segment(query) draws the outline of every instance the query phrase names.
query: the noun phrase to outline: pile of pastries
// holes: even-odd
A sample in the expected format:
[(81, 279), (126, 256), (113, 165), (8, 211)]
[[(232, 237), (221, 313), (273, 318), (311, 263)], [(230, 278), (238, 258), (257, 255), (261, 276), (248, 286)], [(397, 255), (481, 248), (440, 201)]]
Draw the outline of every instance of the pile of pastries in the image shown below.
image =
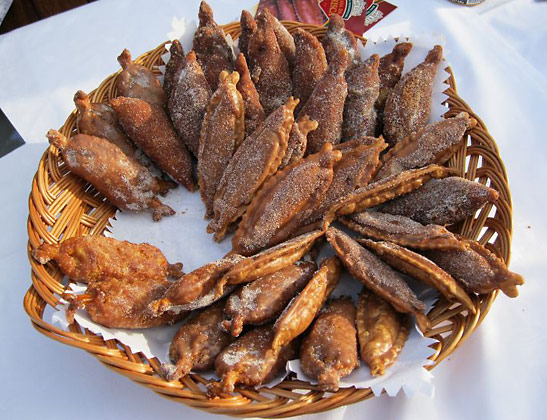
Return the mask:
[[(85, 294), (71, 296), (67, 317), (72, 322), (76, 311), (84, 307), (93, 321), (110, 328), (148, 328), (183, 321), (169, 349), (173, 364), (164, 365), (164, 376), (171, 381), (213, 366), (221, 380), (209, 384), (211, 396), (233, 391), (236, 384), (255, 386), (271, 380), (292, 358), (300, 358), (302, 370), (324, 390), (337, 391), (340, 379), (365, 362), (373, 375), (381, 375), (396, 360), (409, 334), (411, 315), (423, 332), (430, 328), (424, 304), (407, 284), (407, 275), (437, 289), (445, 298), (475, 312), (469, 293), (488, 293), (497, 289), (514, 298), (524, 281), (483, 245), (452, 233), (446, 228), (474, 215), (483, 205), (497, 201), (498, 193), (488, 186), (461, 178), (443, 165), (462, 143), (465, 132), (477, 123), (466, 112), (429, 125), (433, 84), (443, 49), (435, 45), (422, 63), (402, 76), (404, 62), (413, 44), (399, 42), (390, 54), (362, 59), (355, 37), (345, 29), (342, 17), (332, 16), (322, 41), (300, 28), (291, 35), (266, 9), (255, 17), (243, 10), (237, 58), (207, 4), (202, 1), (192, 51), (185, 53), (179, 41), (172, 41), (163, 86), (150, 70), (133, 62), (127, 49), (117, 58), (123, 68), (116, 81), (117, 96), (107, 103), (92, 103), (83, 91), (76, 92), (78, 133), (69, 138), (52, 129), (47, 135), (71, 172), (85, 179), (122, 211), (151, 211), (154, 221), (175, 213), (158, 198), (180, 183), (191, 192), (198, 186), (210, 222), (207, 229), (217, 242), (233, 231), (232, 252), (185, 275), (180, 264), (170, 264), (158, 248), (102, 237), (74, 237), (57, 244), (43, 244), (32, 253), (42, 265), (53, 260), (68, 278), (88, 284)], [(343, 269), (364, 285), (355, 305), (350, 297), (330, 298)], [(321, 246), (332, 246), (336, 255), (316, 262)]]

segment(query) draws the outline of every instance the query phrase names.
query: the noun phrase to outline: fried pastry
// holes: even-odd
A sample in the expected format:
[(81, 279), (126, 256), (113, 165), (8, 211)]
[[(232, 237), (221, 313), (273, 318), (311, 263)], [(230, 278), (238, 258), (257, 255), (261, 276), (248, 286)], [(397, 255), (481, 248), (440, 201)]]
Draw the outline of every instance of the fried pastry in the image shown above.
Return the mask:
[(405, 170), (423, 167), (433, 163), (443, 165), (462, 143), (465, 131), (476, 125), (477, 121), (464, 112), (463, 112), (454, 117), (446, 119), (433, 123), (427, 125), (416, 133), (411, 135), (398, 143), (383, 156), (382, 161), (383, 163), (375, 178), (377, 180), (399, 173)]
[(215, 359), (220, 352), (230, 344), (233, 340), (229, 333), (218, 327), (223, 318), (224, 302), (218, 302), (215, 304), (202, 310), (188, 321), (183, 324), (174, 337), (169, 348), (169, 356), (174, 365), (168, 364), (161, 365), (167, 380), (177, 380), (187, 375), (192, 371), (200, 371), (207, 370), (213, 367)]
[(499, 289), (506, 295), (513, 298), (518, 296), (518, 291), (517, 286), (524, 285), (524, 279), (518, 274), (509, 271), (503, 261), (485, 247), (474, 241), (462, 239), (466, 249), (460, 250), (444, 250), (426, 251), (424, 255), (450, 274), (461, 284), (466, 291), (474, 293), (485, 294), (493, 291)]
[(405, 216), (423, 224), (432, 224), (445, 225), (452, 224), (471, 216), (488, 202), (492, 203), (496, 201), (499, 195), (497, 191), (480, 183), (471, 181), (457, 176), (453, 176), (440, 180), (431, 180), (418, 189), (385, 205), (382, 209), (383, 212), (392, 214)]
[(275, 34), (279, 47), (286, 58), (290, 68), (293, 66), (295, 59), (295, 41), (290, 33), (268, 9), (264, 9), (259, 11), (256, 16), (259, 23), (263, 20), (265, 25), (269, 26)]
[(282, 311), (290, 300), (308, 283), (316, 268), (315, 263), (304, 262), (297, 264), (292, 264), (278, 271), (260, 278), (244, 286), (228, 298), (224, 311), (226, 318), (221, 325), (235, 337), (240, 335), (244, 325), (251, 324), (258, 325), (273, 321)]
[(325, 301), (333, 290), (338, 282), (341, 269), (340, 261), (335, 257), (323, 259), (319, 269), (300, 293), (294, 298), (290, 302), (273, 326), (274, 336), (272, 344), (273, 350), (278, 349), (289, 343), (306, 330), (318, 313)]
[(294, 120), (293, 111), (299, 101), (290, 98), (288, 102), (269, 115), (266, 119), (253, 134), (246, 138), (230, 160), (217, 186), (213, 204), (214, 216), (207, 228), (207, 232), (215, 234), (214, 238), (217, 242), (222, 240), (231, 224), (241, 217), (258, 190), (277, 170), (286, 152), (290, 133)]
[(318, 127), (318, 123), (312, 120), (306, 115), (298, 118), (298, 120), (294, 122), (290, 133), (286, 152), (279, 167), (281, 169), (302, 159), (305, 153), (307, 145), (307, 135)]
[(403, 76), (387, 97), (383, 115), (384, 129), (384, 135), (390, 144), (394, 145), (424, 127), (428, 121), (431, 113), (431, 107), (433, 83), (438, 66), (442, 59), (442, 46), (436, 45), (428, 54), (423, 62)]
[(429, 329), (429, 321), (424, 314), (425, 304), (417, 298), (415, 294), (404, 280), (401, 274), (395, 271), (373, 254), (361, 246), (352, 238), (340, 230), (330, 227), (327, 231), (327, 239), (344, 265), (352, 275), (369, 289), (388, 301), (399, 312), (413, 314), (420, 329), (424, 332)]
[(346, 141), (359, 136), (371, 136), (375, 134), (376, 120), (376, 111), (375, 106), (379, 93), (379, 78), (378, 74), (379, 56), (374, 54), (363, 62), (355, 65), (348, 69), (346, 73), (346, 77), (348, 93), (344, 106), (342, 137)]
[(357, 241), (373, 251), (385, 262), (397, 270), (408, 275), (437, 290), (448, 300), (452, 302), (459, 302), (472, 313), (476, 312), (473, 303), (467, 294), (458, 284), (451, 275), (446, 272), (430, 260), (423, 256), (398, 245), (393, 243), (381, 241), (377, 242), (366, 239), (357, 239)]
[(372, 239), (392, 242), (402, 246), (424, 250), (447, 249), (462, 249), (464, 246), (460, 240), (445, 228), (442, 226), (430, 224), (428, 225), (423, 225), (405, 216), (393, 215), (377, 211), (364, 211), (339, 218), (338, 220), (345, 225), (356, 232), (364, 236)]
[(241, 33), (238, 39), (238, 48), (245, 56), (248, 60), (248, 50), (249, 40), (252, 35), (257, 29), (257, 25), (255, 20), (253, 16), (250, 12), (246, 10), (242, 10), (240, 19), (240, 23)]
[(265, 113), (260, 101), (259, 95), (251, 78), (245, 57), (241, 52), (238, 56), (234, 66), (240, 77), (237, 88), (241, 95), (244, 102), (245, 112), (245, 137), (250, 136), (255, 131), (265, 118)]
[(163, 87), (168, 99), (169, 99), (174, 88), (177, 86), (180, 75), (181, 70), (184, 65), (185, 56), (182, 45), (178, 39), (174, 39), (176, 40), (171, 41), (171, 45), (169, 50), (170, 54), (170, 58), (165, 67), (164, 82)]
[(382, 115), (387, 97), (391, 91), (400, 80), (404, 66), (404, 62), (406, 57), (410, 52), (413, 46), (413, 44), (409, 42), (403, 42), (395, 45), (391, 53), (388, 54), (381, 57), (379, 64), (378, 71), (380, 83), (379, 95), (376, 103), (376, 107), (379, 113)]
[(325, 143), (337, 144), (341, 141), (342, 131), (344, 103), (348, 92), (347, 85), (344, 75), (347, 63), (347, 53), (343, 51), (329, 63), (329, 66), (317, 83), (309, 98), (298, 114), (298, 117), (308, 115), (311, 119), (319, 122), (318, 128), (308, 134), (306, 154), (310, 154), (317, 153)]
[(206, 218), (211, 218), (214, 214), (213, 207), (218, 185), (227, 166), (235, 152), (244, 139), (244, 105), (242, 97), (236, 87), (240, 75), (236, 72), (230, 73), (223, 71), (220, 76), (220, 82), (207, 107), (200, 134), (197, 171), (201, 197), (206, 207)]
[(315, 87), (327, 69), (327, 59), (322, 45), (316, 37), (307, 31), (299, 28), (293, 34), (296, 50), (294, 65), (292, 72), (293, 88), (293, 95), (301, 101), (301, 107), (305, 104), (312, 93)]
[(332, 181), (334, 163), (341, 159), (341, 152), (334, 151), (331, 144), (325, 144), (321, 152), (310, 156), (276, 173), (260, 190), (253, 199), (241, 221), (232, 241), (233, 251), (244, 256), (252, 255), (264, 248), (277, 244), (288, 238), (300, 227), (298, 217), (299, 213), (315, 208), (321, 201)]
[(224, 32), (221, 27), (217, 25), (213, 18), (213, 12), (210, 6), (202, 0), (198, 14), (199, 20), (199, 26), (194, 35), (193, 44), (193, 51), (195, 51), (196, 57), (212, 90), (215, 91), (219, 83), (219, 76), (222, 71), (232, 71), (233, 67), (233, 53), (231, 48), (226, 41)]
[(56, 130), (49, 130), (47, 136), (50, 143), (60, 149), (65, 163), (71, 172), (93, 185), (100, 192), (116, 207), (125, 211), (138, 211), (151, 210), (153, 219), (158, 222), (163, 216), (173, 215), (174, 211), (169, 206), (165, 205), (157, 198), (158, 193), (164, 195), (172, 185), (153, 176), (148, 168), (144, 166), (134, 158), (128, 156), (115, 144), (103, 138), (80, 134), (76, 134), (69, 139)]
[(118, 97), (111, 100), (111, 104), (117, 113), (120, 122), (124, 130), (129, 136), (158, 167), (190, 191), (194, 191), (193, 169), (191, 157), (187, 149), (175, 131), (172, 124), (163, 108), (136, 98)]
[(351, 32), (345, 29), (344, 19), (338, 15), (331, 15), (330, 18), (325, 35), (322, 40), (323, 45), (329, 65), (339, 55), (341, 51), (347, 51), (348, 55), (348, 68), (360, 63), (361, 58), (356, 38)]
[(342, 298), (330, 301), (312, 325), (310, 333), (303, 339), (300, 349), (300, 366), (305, 374), (318, 381), (319, 390), (334, 392), (338, 390), (340, 379), (350, 374), (359, 364), (359, 360), (357, 348), (357, 331), (355, 326), (356, 310), (350, 299)]
[(176, 81), (169, 98), (168, 105), (168, 112), (175, 128), (190, 151), (197, 157), (199, 150), (199, 146), (200, 132), (203, 120), (212, 92), (194, 52), (192, 51), (187, 54), (179, 71), (175, 77)]
[(120, 96), (140, 99), (150, 104), (161, 106), (165, 106), (167, 97), (165, 92), (159, 81), (152, 71), (143, 66), (133, 62), (129, 50), (125, 49), (117, 59), (123, 70), (117, 77), (116, 84), (117, 95)]
[(215, 369), (222, 381), (215, 383), (210, 383), (208, 387), (211, 395), (217, 395), (223, 392), (232, 392), (236, 384), (241, 384), (249, 386), (257, 386), (270, 381), (283, 370), (287, 362), (293, 358), (296, 352), (294, 343), (290, 343), (274, 352), (271, 347), (273, 334), (271, 326), (261, 326), (243, 335), (223, 350), (217, 357), (215, 361)]
[(393, 364), (401, 351), (409, 335), (409, 328), (410, 320), (408, 315), (396, 312), (390, 304), (377, 295), (364, 288), (359, 297), (356, 319), (357, 332), (359, 341), (361, 359), (368, 365), (372, 376), (380, 376), (385, 374), (385, 369)]

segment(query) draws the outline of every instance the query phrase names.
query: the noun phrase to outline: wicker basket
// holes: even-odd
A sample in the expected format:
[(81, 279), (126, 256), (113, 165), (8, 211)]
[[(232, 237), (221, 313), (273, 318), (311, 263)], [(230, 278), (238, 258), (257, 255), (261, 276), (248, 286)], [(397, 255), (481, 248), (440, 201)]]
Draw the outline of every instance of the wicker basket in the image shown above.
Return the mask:
[[(41, 158), (32, 186), (29, 202), (28, 232), (29, 236), (28, 250), (32, 273), (32, 285), (24, 297), (24, 306), (34, 327), (41, 333), (62, 343), (83, 349), (94, 356), (107, 367), (154, 391), (168, 399), (210, 412), (241, 417), (286, 417), (319, 412), (354, 403), (373, 397), (371, 389), (346, 388), (334, 393), (325, 394), (308, 383), (289, 379), (272, 388), (237, 388), (232, 397), (208, 399), (203, 386), (208, 381), (196, 373), (177, 381), (168, 382), (159, 375), (160, 365), (157, 359), (149, 359), (115, 340), (107, 340), (73, 324), (68, 332), (50, 324), (42, 318), (47, 305), (55, 308), (66, 286), (62, 274), (54, 263), (40, 265), (30, 257), (31, 250), (43, 242), (55, 243), (77, 235), (101, 235), (109, 227), (109, 219), (115, 215), (115, 208), (91, 186), (78, 177), (70, 173), (55, 147), (49, 147)], [(495, 205), (489, 204), (476, 215), (458, 226), (458, 232), (465, 237), (476, 239), (508, 263), (511, 239), (511, 199), (504, 166), (499, 156), (497, 147), (481, 120), (457, 94), (454, 77), (450, 75), (446, 116), (453, 116), (464, 110), (478, 120), (478, 125), (469, 131), (467, 140), (446, 165), (457, 169), (466, 178), (487, 184), (499, 191), (500, 197)], [(485, 317), (498, 292), (494, 292), (488, 295), (472, 296), (477, 314), (471, 314), (461, 307), (440, 299), (428, 314), (432, 327), (427, 335), (438, 339), (430, 370), (448, 356), (469, 337)], [(89, 95), (93, 102), (106, 101), (116, 96), (115, 85), (117, 73), (108, 77)], [(163, 44), (141, 56), (136, 60), (150, 69), (162, 63), (161, 56), (165, 50)], [(283, 22), (290, 32), (300, 27), (320, 37), (324, 35), (326, 28), (292, 22)], [(75, 131), (75, 110), (59, 130), (67, 136)], [(239, 35), (239, 23), (233, 23), (223, 27), (235, 40)]]

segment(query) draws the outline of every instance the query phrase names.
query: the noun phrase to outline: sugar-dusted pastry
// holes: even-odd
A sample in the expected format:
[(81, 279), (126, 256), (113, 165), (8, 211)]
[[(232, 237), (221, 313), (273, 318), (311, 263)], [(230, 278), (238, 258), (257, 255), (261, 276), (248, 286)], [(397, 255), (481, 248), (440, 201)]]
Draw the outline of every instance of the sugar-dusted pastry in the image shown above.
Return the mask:
[(187, 375), (192, 371), (200, 371), (207, 370), (213, 367), (215, 359), (219, 353), (233, 341), (231, 335), (218, 326), (223, 319), (224, 302), (218, 302), (215, 304), (202, 310), (182, 325), (171, 342), (169, 350), (169, 356), (174, 365), (170, 364), (163, 364), (162, 369), (166, 376), (167, 380), (176, 380)]
[(123, 69), (117, 77), (116, 84), (117, 95), (120, 96), (140, 99), (154, 105), (165, 106), (167, 97), (165, 92), (159, 81), (152, 71), (143, 66), (132, 62), (130, 51), (125, 48), (117, 59)]
[(261, 250), (281, 242), (292, 236), (299, 227), (299, 213), (315, 208), (321, 201), (332, 181), (334, 163), (341, 159), (341, 152), (333, 150), (332, 145), (327, 143), (319, 153), (310, 156), (293, 165), (289, 166), (278, 172), (263, 186), (253, 199), (241, 221), (232, 241), (233, 251), (242, 255), (252, 255)]
[(337, 144), (341, 141), (342, 131), (344, 103), (347, 95), (347, 84), (344, 75), (347, 63), (347, 53), (343, 50), (338, 56), (331, 60), (327, 69), (323, 75), (318, 81), (314, 89), (306, 103), (299, 112), (298, 117), (307, 115), (313, 120), (318, 121), (319, 125), (317, 129), (309, 133), (308, 137), (306, 154), (310, 154), (317, 153), (325, 143)]
[(354, 35), (349, 31), (345, 29), (344, 19), (338, 15), (331, 15), (330, 18), (325, 35), (322, 40), (323, 45), (329, 65), (337, 56), (343, 50), (347, 51), (348, 55), (348, 68), (360, 62), (361, 58), (357, 45), (357, 41)]
[(178, 80), (180, 76), (180, 72), (184, 64), (185, 56), (183, 48), (179, 40), (175, 38), (171, 43), (169, 50), (170, 54), (170, 58), (165, 67), (164, 82), (163, 87), (168, 99), (169, 99), (173, 90), (178, 83)]
[(360, 136), (371, 136), (375, 134), (376, 120), (376, 113), (375, 104), (379, 94), (379, 81), (378, 72), (379, 56), (374, 53), (370, 58), (349, 68), (346, 73), (346, 77), (348, 93), (344, 106), (343, 126), (342, 135), (343, 139), (347, 141)]
[(412, 134), (408, 137), (398, 143), (385, 154), (382, 159), (383, 163), (375, 178), (377, 180), (399, 173), (405, 170), (423, 167), (435, 163), (440, 165), (444, 164), (462, 143), (464, 132), (478, 123), (466, 113), (463, 112), (454, 117), (435, 122), (427, 125), (416, 133)]
[(469, 292), (483, 294), (489, 293), (497, 289), (501, 290), (506, 295), (513, 298), (518, 296), (518, 291), (517, 286), (524, 285), (524, 279), (519, 275), (508, 270), (504, 262), (493, 253), (485, 247), (474, 241), (462, 239), (466, 249), (460, 250), (443, 250), (427, 251), (424, 255), (450, 274)]
[(288, 305), (273, 326), (274, 336), (272, 345), (274, 349), (278, 349), (289, 343), (306, 330), (309, 326), (338, 282), (341, 269), (340, 261), (335, 257), (323, 259), (319, 269), (304, 288)]
[(356, 232), (364, 236), (372, 239), (392, 242), (402, 246), (423, 250), (446, 249), (461, 249), (465, 246), (454, 234), (448, 231), (445, 227), (431, 224), (423, 225), (407, 217), (398, 215), (393, 215), (377, 211), (364, 211), (356, 213), (341, 217), (337, 220)]
[(290, 133), (294, 120), (293, 112), (299, 101), (290, 98), (288, 102), (269, 115), (265, 121), (249, 136), (245, 138), (227, 165), (222, 176), (217, 184), (213, 204), (214, 216), (207, 228), (208, 233), (215, 233), (214, 239), (219, 242), (223, 239), (229, 227), (241, 217), (245, 211), (258, 190), (277, 170), (286, 152)]
[(390, 144), (394, 145), (424, 127), (428, 122), (431, 112), (433, 81), (443, 54), (441, 46), (436, 45), (428, 54), (423, 62), (403, 76), (389, 94), (386, 101), (383, 118), (384, 126), (384, 135)]
[(135, 280), (162, 280), (168, 277), (177, 277), (181, 275), (182, 263), (170, 264), (159, 249), (147, 243), (136, 244), (102, 236), (80, 236), (67, 239), (57, 244), (50, 244), (44, 243), (32, 251), (32, 255), (41, 265), (53, 260), (66, 276), (75, 281), (87, 283), (99, 281), (106, 279), (117, 279), (122, 281), (130, 277)]
[(157, 198), (158, 194), (164, 195), (173, 186), (152, 175), (149, 169), (134, 158), (127, 155), (115, 144), (103, 138), (82, 134), (76, 134), (69, 139), (56, 130), (48, 130), (47, 137), (50, 143), (60, 149), (64, 161), (71, 172), (93, 185), (100, 192), (115, 206), (124, 211), (140, 211), (151, 210), (153, 219), (158, 222), (163, 216), (173, 215), (174, 211), (169, 206), (165, 205)]
[(340, 298), (330, 301), (313, 324), (309, 334), (304, 338), (300, 347), (300, 365), (303, 373), (316, 380), (320, 390), (334, 392), (338, 390), (340, 379), (348, 375), (359, 366), (359, 361), (357, 345), (357, 332), (355, 324), (356, 316), (356, 308), (349, 298)]
[(287, 362), (295, 356), (295, 343), (290, 343), (275, 351), (271, 347), (273, 334), (271, 326), (262, 326), (246, 333), (223, 350), (217, 357), (215, 361), (215, 369), (222, 381), (208, 384), (209, 391), (213, 395), (217, 395), (223, 392), (232, 392), (236, 384), (251, 386), (257, 386), (268, 382), (283, 370)]
[(290, 68), (287, 59), (281, 50), (274, 31), (264, 18), (257, 18), (257, 28), (248, 39), (247, 59), (251, 74), (253, 80), (260, 97), (260, 101), (267, 115), (285, 103), (292, 94), (292, 84)]
[(410, 52), (413, 46), (413, 44), (409, 42), (403, 42), (395, 45), (391, 53), (384, 55), (380, 60), (378, 70), (380, 85), (379, 96), (376, 105), (378, 112), (382, 115), (387, 97), (400, 79), (403, 71), (405, 58)]
[(398, 215), (403, 215), (423, 224), (432, 224), (445, 225), (452, 224), (471, 216), (488, 202), (493, 203), (498, 199), (499, 193), (495, 190), (480, 183), (471, 181), (457, 176), (453, 176), (440, 180), (431, 180), (416, 190), (388, 203), (382, 208), (382, 212)]
[(314, 35), (300, 28), (298, 28), (293, 34), (296, 50), (295, 59), (292, 72), (293, 88), (293, 95), (301, 101), (300, 108), (305, 104), (313, 91), (316, 85), (323, 75), (327, 68), (327, 59), (322, 45)]
[(260, 101), (260, 99), (254, 83), (251, 78), (245, 57), (241, 52), (238, 56), (234, 66), (235, 70), (239, 73), (240, 77), (237, 87), (238, 91), (241, 93), (245, 106), (245, 136), (251, 135), (265, 118), (265, 113)]
[(425, 304), (419, 300), (400, 274), (373, 254), (364, 248), (348, 235), (338, 229), (331, 227), (327, 230), (327, 239), (344, 265), (355, 279), (360, 281), (370, 290), (388, 301), (399, 312), (413, 314), (420, 329), (425, 332), (429, 329), (429, 321), (424, 313)]
[(230, 73), (223, 71), (220, 76), (220, 82), (207, 107), (200, 134), (197, 171), (201, 197), (206, 207), (206, 218), (211, 218), (214, 213), (213, 208), (215, 195), (223, 174), (233, 155), (243, 141), (245, 133), (244, 128), (244, 103), (241, 95), (236, 87), (239, 80), (239, 74), (235, 72)]
[(175, 128), (190, 151), (197, 157), (199, 150), (199, 142), (202, 123), (212, 92), (194, 52), (192, 51), (187, 54), (179, 71), (175, 77), (176, 82), (169, 97), (168, 106), (168, 112)]
[(288, 31), (268, 9), (263, 9), (257, 13), (256, 18), (259, 23), (262, 19), (266, 25), (270, 26), (274, 32), (279, 46), (286, 58), (291, 69), (295, 60), (295, 42), (292, 35)]
[(312, 120), (306, 115), (298, 117), (298, 120), (294, 122), (289, 137), (287, 150), (279, 168), (282, 169), (288, 165), (298, 162), (304, 157), (307, 145), (307, 135), (318, 127), (318, 122)]
[(316, 268), (315, 263), (303, 262), (296, 264), (292, 264), (278, 271), (260, 278), (244, 286), (228, 298), (224, 310), (225, 315), (227, 319), (222, 322), (222, 326), (234, 336), (239, 336), (244, 326), (248, 324), (260, 325), (274, 320), (283, 310), (291, 299), (308, 283)]
[(198, 14), (199, 20), (199, 26), (194, 35), (193, 46), (197, 59), (202, 68), (206, 78), (213, 91), (215, 91), (219, 83), (219, 76), (222, 71), (232, 71), (233, 67), (233, 53), (231, 48), (226, 41), (224, 32), (221, 27), (217, 25), (213, 18), (213, 12), (210, 6), (202, 0)]
[(451, 275), (446, 272), (430, 260), (423, 256), (396, 244), (382, 241), (377, 242), (367, 239), (357, 239), (357, 241), (373, 251), (377, 255), (385, 262), (397, 270), (410, 276), (439, 291), (447, 300), (459, 302), (472, 313), (476, 312), (473, 303), (465, 291), (458, 284)]
[(169, 118), (162, 107), (157, 106), (136, 98), (118, 97), (111, 100), (111, 104), (117, 113), (120, 123), (125, 131), (129, 136), (158, 167), (191, 192), (195, 189), (191, 156), (186, 147), (178, 136)]
[(359, 297), (356, 319), (357, 332), (361, 359), (368, 365), (372, 376), (380, 376), (385, 374), (385, 369), (393, 364), (400, 353), (409, 335), (409, 328), (410, 320), (408, 315), (396, 312), (390, 304), (379, 296), (364, 288)]
[(240, 20), (241, 33), (238, 39), (238, 47), (241, 52), (248, 58), (248, 49), (249, 39), (256, 30), (257, 26), (256, 22), (253, 16), (250, 12), (246, 10), (242, 10)]

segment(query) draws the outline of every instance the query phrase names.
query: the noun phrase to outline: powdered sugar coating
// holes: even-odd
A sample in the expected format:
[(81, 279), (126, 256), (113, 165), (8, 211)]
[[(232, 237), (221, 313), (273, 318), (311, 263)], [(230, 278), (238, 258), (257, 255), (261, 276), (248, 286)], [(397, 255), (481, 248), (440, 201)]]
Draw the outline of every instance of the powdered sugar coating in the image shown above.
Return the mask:
[(184, 66), (185, 56), (182, 45), (178, 39), (172, 41), (169, 51), (170, 53), (170, 59), (166, 64), (164, 78), (164, 82), (163, 86), (166, 93), (168, 99), (169, 99), (173, 90), (178, 82), (178, 75), (182, 67)]
[(240, 79), (237, 85), (237, 90), (241, 93), (245, 106), (245, 135), (248, 136), (254, 132), (265, 118), (265, 113), (260, 101), (259, 95), (251, 78), (245, 57), (242, 53), (240, 53), (235, 63), (235, 70), (240, 74)]
[(325, 35), (322, 40), (322, 42), (329, 65), (338, 56), (341, 51), (346, 51), (348, 55), (348, 68), (349, 68), (360, 63), (361, 59), (359, 50), (357, 47), (357, 41), (354, 35), (349, 31), (345, 29), (345, 24), (343, 18), (336, 14), (335, 15), (331, 15)]
[(266, 7), (257, 13), (257, 20), (259, 23), (263, 20), (265, 24), (272, 28), (272, 29), (275, 34), (279, 47), (286, 58), (290, 68), (292, 68), (295, 58), (295, 42), (292, 35), (288, 31), (270, 11)]

